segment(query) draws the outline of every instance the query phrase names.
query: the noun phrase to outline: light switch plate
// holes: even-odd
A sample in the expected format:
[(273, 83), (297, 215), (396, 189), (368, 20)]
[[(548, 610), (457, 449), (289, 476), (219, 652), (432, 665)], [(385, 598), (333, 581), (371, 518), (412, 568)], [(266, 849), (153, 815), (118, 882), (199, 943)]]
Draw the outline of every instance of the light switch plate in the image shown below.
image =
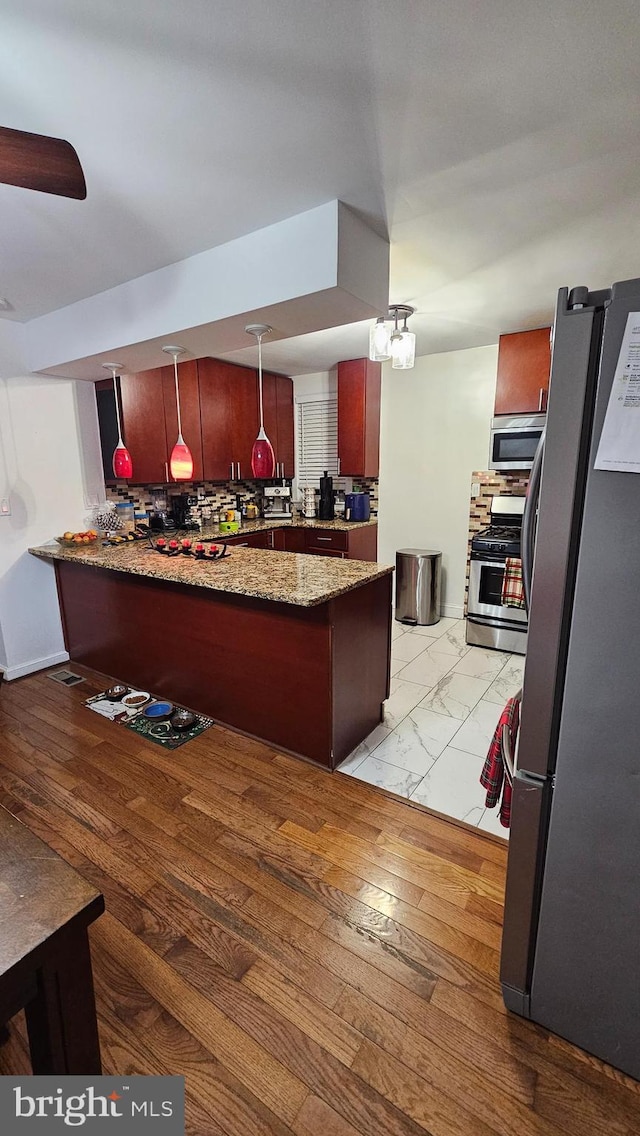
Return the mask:
[(473, 482), (471, 489), (471, 496), (475, 498), (480, 495), (480, 482)]
[(11, 509), (10, 502), (8, 498), (2, 498), (0, 501), (0, 516), (11, 516)]

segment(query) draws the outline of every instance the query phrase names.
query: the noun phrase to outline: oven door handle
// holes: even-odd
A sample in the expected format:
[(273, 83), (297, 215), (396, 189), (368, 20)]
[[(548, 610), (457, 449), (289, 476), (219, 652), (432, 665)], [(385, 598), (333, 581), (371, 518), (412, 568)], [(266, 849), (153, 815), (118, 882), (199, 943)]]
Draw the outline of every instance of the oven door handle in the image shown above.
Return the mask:
[(531, 471), (522, 523), (521, 550), (523, 585), (526, 611), (529, 612), (530, 606), (532, 576), (534, 559), (538, 509), (540, 493), (541, 475), (545, 441), (545, 431), (543, 430), (535, 455)]

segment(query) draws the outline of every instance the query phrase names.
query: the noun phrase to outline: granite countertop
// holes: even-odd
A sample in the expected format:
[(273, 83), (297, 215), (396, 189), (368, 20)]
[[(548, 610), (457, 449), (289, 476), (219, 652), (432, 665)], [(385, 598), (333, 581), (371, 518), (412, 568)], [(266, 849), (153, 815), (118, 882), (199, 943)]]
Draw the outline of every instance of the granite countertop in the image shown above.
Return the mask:
[[(392, 572), (393, 566), (354, 560), (231, 546), (226, 557), (220, 561), (198, 562), (187, 556), (167, 557), (156, 552), (144, 541), (115, 546), (104, 546), (99, 543), (93, 545), (70, 548), (53, 543), (29, 549), (30, 554), (44, 559), (74, 562), (98, 568), (129, 573), (155, 579), (207, 588), (217, 591), (306, 607), (320, 604)], [(278, 523), (250, 522), (241, 531), (251, 531), (250, 526), (273, 528)], [(344, 522), (322, 522), (319, 527), (344, 524), (347, 528), (354, 527)]]
[(204, 539), (214, 538), (218, 536), (238, 535), (245, 533), (260, 531), (265, 531), (280, 527), (317, 529), (339, 531), (350, 531), (365, 527), (375, 526), (378, 522), (378, 517), (371, 517), (369, 521), (357, 522), (348, 522), (341, 519), (335, 519), (331, 521), (325, 521), (317, 519), (309, 519), (295, 515), (293, 519), (279, 518), (272, 519), (264, 518), (253, 520), (244, 520), (237, 534), (221, 533), (217, 524), (203, 525), (201, 532)]

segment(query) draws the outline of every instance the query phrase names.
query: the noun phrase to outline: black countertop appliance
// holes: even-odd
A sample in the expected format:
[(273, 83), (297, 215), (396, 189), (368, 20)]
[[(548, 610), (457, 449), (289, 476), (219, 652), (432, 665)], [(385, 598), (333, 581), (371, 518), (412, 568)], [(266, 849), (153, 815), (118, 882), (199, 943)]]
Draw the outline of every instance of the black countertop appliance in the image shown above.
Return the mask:
[(334, 519), (334, 502), (333, 479), (328, 475), (328, 471), (324, 471), (324, 475), (320, 478), (319, 483), (320, 490), (318, 510), (318, 518), (326, 521)]

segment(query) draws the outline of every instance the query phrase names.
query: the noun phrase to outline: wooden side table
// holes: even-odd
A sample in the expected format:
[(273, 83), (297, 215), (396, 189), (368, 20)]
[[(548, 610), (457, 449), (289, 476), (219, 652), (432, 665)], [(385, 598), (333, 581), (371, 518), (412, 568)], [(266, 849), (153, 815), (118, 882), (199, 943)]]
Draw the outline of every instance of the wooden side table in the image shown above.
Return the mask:
[(101, 1074), (101, 1064), (87, 927), (104, 911), (104, 897), (49, 847), (6, 810), (0, 806), (0, 1025), (25, 1008), (33, 1074)]

